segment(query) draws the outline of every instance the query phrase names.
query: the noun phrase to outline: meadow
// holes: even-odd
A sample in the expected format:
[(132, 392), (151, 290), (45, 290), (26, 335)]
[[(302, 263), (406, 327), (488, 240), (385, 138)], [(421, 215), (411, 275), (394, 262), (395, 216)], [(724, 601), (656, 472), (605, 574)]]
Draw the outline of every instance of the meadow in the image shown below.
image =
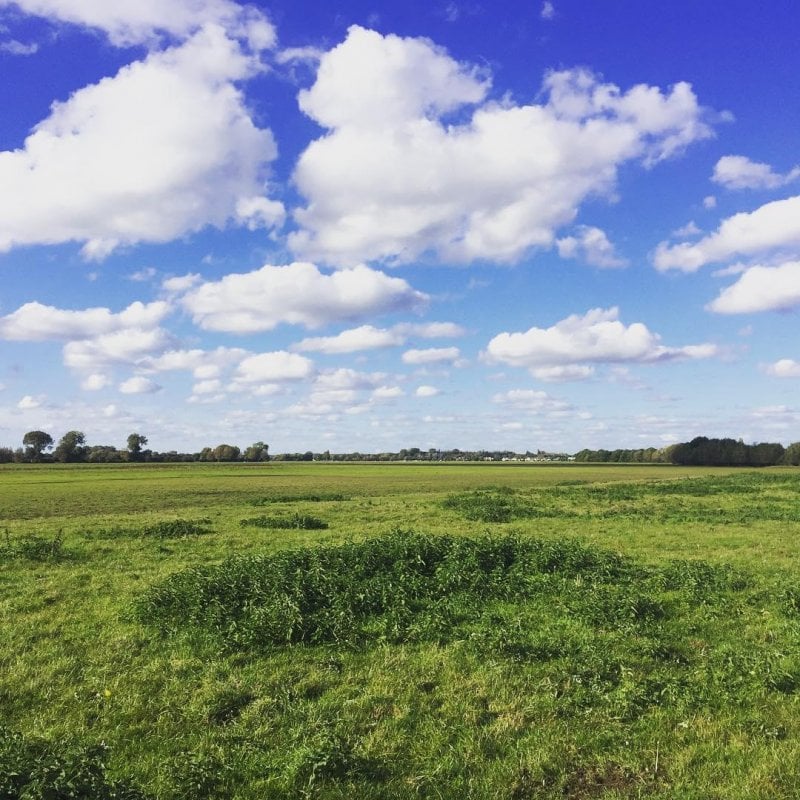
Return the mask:
[(305, 798), (795, 798), (800, 790), (800, 469), (687, 469), (668, 465), (397, 464), (292, 464), (0, 466), (0, 800), (82, 798), (133, 800)]

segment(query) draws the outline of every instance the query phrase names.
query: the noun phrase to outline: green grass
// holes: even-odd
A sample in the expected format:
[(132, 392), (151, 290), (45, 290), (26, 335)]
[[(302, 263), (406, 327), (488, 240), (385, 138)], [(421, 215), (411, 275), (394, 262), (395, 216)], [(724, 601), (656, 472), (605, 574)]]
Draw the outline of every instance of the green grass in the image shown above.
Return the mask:
[[(798, 557), (800, 470), (743, 471), (624, 466), (270, 464), (4, 468), (0, 481), (0, 798), (305, 798), (791, 798), (800, 794), (800, 561)], [(309, 518), (329, 527), (275, 526), (271, 522)], [(266, 527), (244, 525), (256, 507), (265, 511)]]

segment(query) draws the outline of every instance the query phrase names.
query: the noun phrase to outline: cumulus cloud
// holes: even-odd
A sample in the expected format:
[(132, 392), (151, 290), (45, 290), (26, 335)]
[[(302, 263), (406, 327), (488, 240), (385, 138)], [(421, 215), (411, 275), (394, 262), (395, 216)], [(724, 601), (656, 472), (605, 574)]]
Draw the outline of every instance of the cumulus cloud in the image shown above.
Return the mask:
[[(300, 156), (293, 178), (308, 204), (295, 213), (301, 229), (290, 236), (290, 245), (301, 255), (341, 265), (375, 258), (407, 262), (430, 250), (452, 263), (486, 259), (514, 262), (531, 247), (552, 247), (556, 229), (573, 222), (580, 204), (589, 196), (613, 194), (618, 166), (635, 159), (649, 166), (679, 152), (689, 144), (713, 134), (690, 86), (680, 82), (666, 91), (640, 84), (625, 92), (580, 69), (547, 74), (541, 104), (515, 105), (510, 101), (486, 102), (490, 81), (475, 67), (459, 63), (427, 40), (385, 35), (353, 26), (345, 41), (322, 57), (315, 85), (298, 96), (302, 111), (328, 130)], [(471, 115), (463, 124), (446, 121), (446, 115), (458, 111), (461, 118)]]
[(381, 386), (374, 390), (372, 394), (372, 399), (377, 401), (396, 399), (403, 396), (404, 392), (400, 387), (394, 386)]
[(172, 311), (170, 305), (162, 301), (146, 304), (136, 301), (119, 313), (114, 313), (107, 308), (99, 307), (82, 310), (64, 310), (36, 302), (26, 303), (11, 314), (0, 318), (0, 338), (18, 341), (72, 340), (89, 338), (130, 328), (147, 328), (155, 326)]
[(32, 410), (41, 407), (45, 397), (42, 395), (38, 396), (24, 395), (17, 404), (17, 408), (21, 410)]
[(49, 116), (35, 127), (20, 150), (0, 152), (0, 252), (21, 245), (82, 242), (84, 257), (102, 259), (119, 246), (146, 242), (166, 242), (211, 225), (221, 228), (230, 223), (280, 225), (284, 214), (281, 205), (264, 199), (265, 170), (278, 153), (270, 130), (256, 128), (235, 81), (246, 79), (261, 69), (258, 59), (248, 54), (218, 26), (206, 26), (182, 45), (148, 55), (145, 60), (125, 66), (114, 76), (76, 91), (67, 101), (54, 103)]
[(484, 357), (489, 363), (501, 363), (533, 370), (549, 367), (560, 367), (593, 363), (654, 362), (684, 358), (706, 358), (717, 354), (716, 346), (709, 344), (669, 347), (661, 344), (659, 335), (652, 333), (642, 322), (626, 326), (619, 319), (619, 309), (592, 309), (584, 315), (573, 315), (546, 329), (533, 327), (526, 332), (498, 334), (489, 342)]
[(119, 384), (119, 391), (124, 394), (150, 394), (158, 392), (162, 387), (153, 381), (143, 376), (135, 376)]
[(790, 359), (781, 359), (776, 362), (764, 366), (763, 371), (770, 376), (781, 378), (800, 378), (800, 362)]
[(756, 266), (746, 269), (735, 283), (723, 290), (716, 299), (707, 306), (709, 310), (724, 314), (751, 313), (775, 310), (786, 310), (800, 306), (800, 261), (790, 261), (774, 267)]
[(393, 327), (393, 331), (403, 335), (412, 336), (429, 339), (442, 338), (459, 338), (466, 335), (466, 330), (461, 326), (455, 323), (449, 322), (430, 322), (426, 323), (401, 323)]
[(557, 239), (556, 244), (559, 255), (563, 258), (580, 258), (590, 265), (602, 268), (615, 268), (627, 266), (627, 261), (616, 255), (614, 245), (609, 241), (605, 232), (596, 227), (586, 226), (580, 226), (575, 235)]
[(227, 275), (219, 281), (202, 284), (184, 296), (181, 303), (203, 329), (246, 334), (270, 330), (283, 323), (315, 328), (335, 322), (418, 308), (427, 303), (427, 296), (415, 290), (403, 279), (391, 277), (362, 265), (326, 275), (311, 263), (296, 262), (286, 266), (265, 266), (255, 272)]
[(275, 30), (266, 17), (252, 6), (243, 6), (229, 0), (112, 0), (0, 0), (0, 7), (16, 6), (25, 13), (103, 31), (114, 45), (122, 47), (153, 42), (161, 33), (182, 39), (196, 32), (202, 25), (213, 23), (224, 26), (231, 34), (246, 38), (251, 46), (257, 49), (272, 47), (275, 42)]
[(436, 364), (452, 364), (460, 359), (460, 350), (455, 347), (449, 347), (446, 348), (411, 349), (402, 354), (402, 359), (403, 363), (416, 366)]
[(667, 242), (660, 243), (654, 255), (654, 263), (657, 269), (663, 271), (675, 269), (687, 272), (695, 272), (706, 264), (723, 261), (735, 256), (748, 256), (783, 248), (795, 248), (800, 246), (800, 195), (764, 204), (754, 211), (738, 213), (724, 220), (715, 232), (694, 243), (683, 243), (671, 245)]
[(516, 389), (503, 393), (496, 394), (491, 398), (494, 403), (511, 407), (517, 409), (537, 413), (544, 413), (563, 412), (570, 408), (570, 404), (555, 398), (543, 391), (527, 389)]
[(110, 384), (110, 379), (105, 375), (101, 373), (93, 373), (86, 376), (84, 380), (81, 383), (81, 388), (87, 391), (99, 391), (106, 387)]
[(250, 355), (249, 351), (239, 348), (218, 347), (212, 350), (194, 349), (188, 350), (172, 349), (154, 356), (143, 359), (138, 365), (140, 370), (150, 372), (191, 371), (196, 379), (201, 380), (216, 378), (224, 368), (233, 366), (241, 362), (246, 356)]
[(781, 187), (797, 179), (800, 175), (800, 167), (796, 167), (785, 174), (776, 173), (769, 164), (751, 161), (748, 157), (737, 155), (728, 155), (720, 158), (714, 168), (711, 180), (728, 189), (734, 190), (747, 189), (772, 189)]
[(249, 356), (242, 360), (235, 371), (235, 383), (240, 385), (265, 384), (275, 384), (306, 379), (312, 376), (314, 371), (313, 362), (303, 356), (283, 351), (273, 351)]
[(369, 324), (353, 329), (346, 330), (335, 336), (307, 338), (294, 345), (292, 349), (305, 352), (319, 352), (327, 354), (341, 354), (402, 345), (406, 338), (391, 330), (379, 329)]
[(531, 374), (539, 380), (553, 383), (582, 381), (593, 377), (595, 371), (593, 367), (585, 365), (571, 364), (573, 365), (539, 367), (531, 370)]
[(168, 278), (162, 281), (162, 287), (164, 291), (170, 294), (180, 294), (184, 293), (198, 284), (202, 282), (202, 276), (197, 273), (189, 273), (182, 276), (176, 276)]
[(440, 390), (434, 386), (428, 385), (422, 385), (416, 388), (415, 394), (417, 397), (424, 398), (432, 397), (436, 396), (440, 394)]
[(173, 338), (168, 332), (160, 328), (145, 329), (139, 328), (129, 328), (98, 336), (91, 339), (71, 341), (64, 346), (63, 353), (65, 366), (87, 373), (102, 372), (103, 368), (115, 365), (127, 365), (136, 366), (173, 345)]

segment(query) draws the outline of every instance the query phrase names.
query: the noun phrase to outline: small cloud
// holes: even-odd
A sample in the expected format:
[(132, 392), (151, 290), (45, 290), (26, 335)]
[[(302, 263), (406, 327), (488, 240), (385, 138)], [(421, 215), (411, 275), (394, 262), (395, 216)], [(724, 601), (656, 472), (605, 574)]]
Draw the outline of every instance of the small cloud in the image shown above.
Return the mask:
[(542, 5), (540, 13), (540, 17), (544, 20), (550, 21), (554, 19), (556, 15), (556, 11), (553, 2), (550, 0), (545, 0)]
[(44, 395), (40, 395), (35, 397), (30, 395), (25, 395), (17, 404), (17, 408), (24, 410), (32, 410), (41, 407), (44, 400)]
[(128, 280), (135, 282), (147, 282), (152, 280), (157, 274), (157, 270), (152, 267), (145, 267), (129, 275)]
[(162, 287), (166, 292), (179, 294), (189, 290), (202, 280), (201, 275), (196, 273), (190, 273), (182, 276), (178, 276), (166, 279), (162, 283)]
[(29, 56), (38, 52), (40, 46), (36, 43), (29, 43), (27, 44), (14, 40), (0, 43), (0, 52), (3, 52), (18, 56)]
[(767, 374), (773, 377), (782, 378), (800, 378), (800, 363), (792, 359), (782, 359), (774, 363), (761, 366), (762, 370)]
[(710, 210), (716, 208), (717, 204), (717, 200), (715, 196), (709, 195), (704, 198), (702, 202), (704, 209)]
[(123, 382), (119, 386), (119, 391), (124, 394), (150, 394), (158, 392), (162, 387), (150, 379), (140, 376), (135, 376)]
[(614, 245), (608, 240), (606, 233), (597, 227), (587, 226), (579, 226), (574, 236), (569, 236), (556, 241), (557, 248), (561, 258), (580, 258), (590, 265), (602, 268), (617, 268), (627, 266), (627, 261), (616, 255)]
[(85, 378), (81, 383), (81, 388), (87, 391), (99, 391), (109, 385), (110, 381), (108, 377), (100, 373), (92, 373)]
[(800, 167), (795, 167), (785, 174), (776, 173), (768, 163), (755, 162), (744, 156), (734, 155), (729, 155), (721, 157), (715, 166), (711, 180), (729, 190), (756, 189), (773, 189), (782, 187), (796, 180), (800, 175)]
[(694, 237), (702, 233), (701, 229), (698, 227), (694, 221), (691, 221), (682, 227), (677, 229), (672, 233), (672, 237), (681, 239)]
[(374, 390), (371, 397), (375, 400), (382, 400), (395, 399), (403, 396), (404, 394), (403, 390), (399, 387), (381, 386)]
[(447, 363), (454, 363), (460, 359), (460, 352), (458, 348), (454, 347), (447, 348), (412, 349), (405, 352), (402, 356), (403, 363), (411, 365), (423, 365)]
[(440, 394), (440, 390), (434, 386), (426, 385), (421, 385), (416, 389), (415, 394), (417, 397), (424, 398), (432, 397), (436, 396)]

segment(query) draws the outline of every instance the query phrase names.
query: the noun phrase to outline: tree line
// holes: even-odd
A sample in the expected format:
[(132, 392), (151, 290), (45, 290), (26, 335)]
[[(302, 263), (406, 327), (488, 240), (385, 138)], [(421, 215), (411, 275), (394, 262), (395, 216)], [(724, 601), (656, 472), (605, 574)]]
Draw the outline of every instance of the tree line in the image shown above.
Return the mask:
[(0, 447), (0, 463), (112, 463), (135, 462), (231, 462), (236, 461), (259, 462), (270, 461), (269, 444), (259, 441), (242, 450), (236, 445), (222, 444), (213, 447), (206, 447), (196, 453), (181, 453), (176, 451), (160, 452), (147, 449), (148, 439), (144, 435), (134, 432), (127, 437), (125, 449), (111, 445), (87, 445), (85, 433), (75, 430), (66, 432), (57, 443), (49, 433), (38, 429), (24, 434), (21, 448)]
[(766, 443), (746, 444), (742, 441), (729, 438), (711, 438), (699, 436), (689, 442), (674, 444), (664, 448), (597, 450), (583, 449), (575, 455), (575, 461), (582, 462), (615, 463), (662, 463), (679, 465), (712, 466), (737, 466), (756, 467), (786, 465), (800, 466), (800, 442), (795, 442), (786, 447), (779, 443)]

